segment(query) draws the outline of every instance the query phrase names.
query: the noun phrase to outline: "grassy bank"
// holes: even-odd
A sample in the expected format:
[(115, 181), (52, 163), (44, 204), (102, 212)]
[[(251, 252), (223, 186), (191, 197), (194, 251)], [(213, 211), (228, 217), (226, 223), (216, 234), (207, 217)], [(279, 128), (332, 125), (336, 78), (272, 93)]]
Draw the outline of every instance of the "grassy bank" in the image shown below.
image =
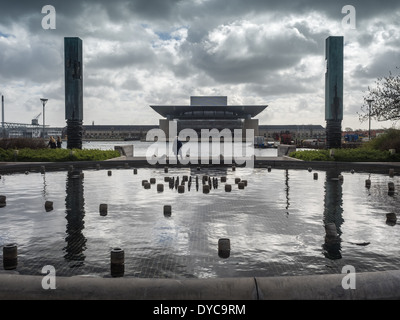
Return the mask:
[(370, 150), (362, 148), (358, 148), (354, 149), (334, 149), (334, 154), (330, 156), (330, 150), (313, 150), (297, 151), (290, 154), (290, 157), (306, 161), (330, 161), (353, 162), (395, 162), (400, 161), (400, 154), (396, 154), (392, 155), (389, 151), (374, 150)]
[(70, 161), (99, 161), (111, 159), (120, 156), (120, 152), (113, 150), (83, 149), (84, 150), (76, 149), (71, 150), (67, 149), (51, 149), (47, 147), (47, 142), (41, 139), (14, 138), (16, 139), (0, 139), (0, 162), (63, 162)]
[(84, 149), (84, 150), (75, 149), (71, 150), (67, 149), (33, 149), (26, 148), (19, 150), (11, 149), (5, 150), (0, 148), (0, 161), (5, 162), (56, 162), (79, 161), (99, 161), (111, 159), (120, 156), (120, 152), (113, 150), (94, 150), (92, 149), (88, 150)]
[[(366, 143), (362, 147), (351, 149), (334, 149), (332, 156), (329, 150), (313, 150), (297, 151), (290, 154), (291, 157), (306, 161), (330, 161), (353, 162), (396, 162), (400, 161), (400, 130), (388, 129), (386, 133)], [(389, 150), (393, 149), (397, 152), (393, 155)]]

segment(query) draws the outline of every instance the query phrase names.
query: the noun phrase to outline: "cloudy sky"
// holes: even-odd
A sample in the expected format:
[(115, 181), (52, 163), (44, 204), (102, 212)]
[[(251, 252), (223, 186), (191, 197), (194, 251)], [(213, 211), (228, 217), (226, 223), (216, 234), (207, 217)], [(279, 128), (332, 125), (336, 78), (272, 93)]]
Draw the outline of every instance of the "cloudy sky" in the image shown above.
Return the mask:
[[(50, 99), (46, 108), (46, 124), (53, 126), (65, 126), (63, 51), (64, 37), (80, 37), (84, 42), (84, 124), (146, 124), (158, 124), (159, 115), (150, 108), (150, 104), (189, 104), (190, 95), (226, 95), (230, 104), (269, 104), (268, 108), (259, 115), (260, 124), (319, 124), (325, 126), (324, 104), (325, 86), (325, 39), (329, 36), (344, 36), (345, 43), (344, 108), (343, 128), (368, 128), (368, 123), (360, 123), (357, 115), (369, 86), (373, 86), (377, 78), (388, 75), (390, 71), (398, 75), (400, 64), (400, 1), (372, 0), (333, 1), (205, 0), (122, 0), (113, 1), (99, 0), (70, 1), (0, 0), (0, 93), (6, 97), (5, 122), (29, 123), (42, 111), (41, 96)], [(56, 10), (56, 29), (42, 29), (42, 20), (48, 21), (41, 8), (51, 4)], [(341, 22), (348, 15), (341, 10), (345, 5), (353, 5), (356, 11), (355, 30)], [(373, 122), (373, 128), (391, 127), (392, 123)]]

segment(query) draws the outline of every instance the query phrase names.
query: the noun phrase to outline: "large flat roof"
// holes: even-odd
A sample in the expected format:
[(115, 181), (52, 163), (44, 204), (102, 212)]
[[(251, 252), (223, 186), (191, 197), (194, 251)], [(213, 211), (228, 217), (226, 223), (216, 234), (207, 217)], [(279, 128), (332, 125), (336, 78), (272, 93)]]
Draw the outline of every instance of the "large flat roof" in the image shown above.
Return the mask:
[(266, 109), (269, 105), (212, 105), (214, 106), (206, 105), (201, 106), (199, 105), (150, 105), (151, 108), (162, 116), (169, 119), (214, 119), (218, 118), (229, 119), (244, 119), (249, 117), (253, 118)]

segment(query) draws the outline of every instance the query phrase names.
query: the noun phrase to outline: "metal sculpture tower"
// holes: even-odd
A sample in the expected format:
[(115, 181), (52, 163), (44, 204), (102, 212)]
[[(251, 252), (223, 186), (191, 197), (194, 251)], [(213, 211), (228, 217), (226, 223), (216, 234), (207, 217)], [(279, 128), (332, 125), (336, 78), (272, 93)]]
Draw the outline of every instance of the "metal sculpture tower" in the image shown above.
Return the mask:
[(326, 126), (326, 144), (327, 148), (341, 148), (341, 138), (343, 114), (343, 50), (344, 40), (342, 36), (337, 37), (328, 37), (326, 40), (326, 66), (327, 68), (325, 78), (325, 117), (327, 125)]
[(64, 37), (65, 79), (65, 117), (67, 121), (67, 148), (70, 149), (76, 148), (77, 149), (82, 149), (82, 135), (83, 127), (82, 129), (83, 117), (83, 64), (82, 41), (80, 38), (74, 37)]

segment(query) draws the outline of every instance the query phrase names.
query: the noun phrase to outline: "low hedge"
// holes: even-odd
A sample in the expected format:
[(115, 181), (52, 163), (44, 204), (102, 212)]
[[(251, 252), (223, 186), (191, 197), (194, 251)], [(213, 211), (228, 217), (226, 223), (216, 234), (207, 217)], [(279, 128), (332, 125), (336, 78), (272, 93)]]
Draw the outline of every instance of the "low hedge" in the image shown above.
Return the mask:
[(396, 154), (392, 155), (389, 151), (376, 150), (368, 148), (357, 148), (353, 149), (334, 149), (334, 154), (331, 158), (329, 150), (311, 150), (297, 151), (290, 153), (290, 157), (306, 161), (329, 161), (352, 162), (395, 162), (400, 161), (400, 154)]
[(5, 162), (56, 162), (79, 161), (99, 161), (111, 159), (120, 156), (119, 152), (115, 150), (82, 149), (84, 150), (76, 149), (51, 149), (47, 148), (37, 149), (24, 148), (19, 150), (7, 149), (7, 150), (0, 148), (0, 161)]

